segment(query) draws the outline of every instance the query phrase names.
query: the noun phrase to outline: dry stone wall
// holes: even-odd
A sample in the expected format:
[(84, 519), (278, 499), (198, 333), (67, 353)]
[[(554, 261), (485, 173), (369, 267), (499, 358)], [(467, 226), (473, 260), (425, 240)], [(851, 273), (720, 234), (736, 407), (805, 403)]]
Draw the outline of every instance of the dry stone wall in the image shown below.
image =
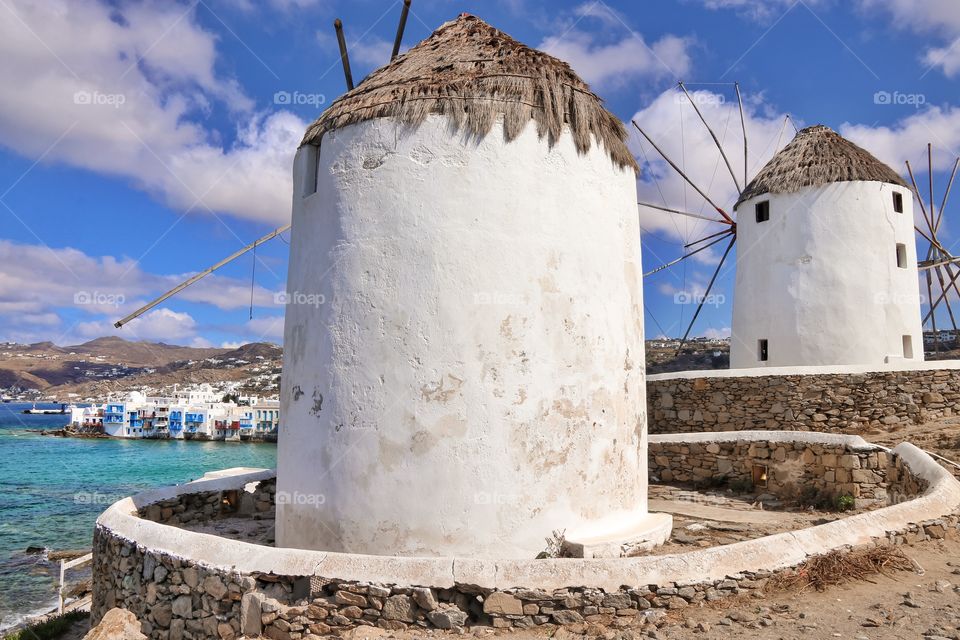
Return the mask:
[(790, 430), (853, 433), (865, 427), (888, 426), (904, 423), (917, 423), (936, 418), (953, 416), (960, 399), (960, 369), (921, 369), (923, 370), (855, 373), (832, 373), (778, 374), (759, 376), (693, 376), (689, 374), (665, 374), (647, 377), (649, 433), (656, 434), (744, 430)]
[(923, 482), (906, 472), (900, 460), (879, 447), (857, 447), (839, 444), (792, 442), (783, 440), (686, 442), (679, 436), (676, 441), (651, 440), (648, 444), (650, 480), (671, 483), (687, 483), (699, 486), (733, 485), (756, 486), (764, 492), (790, 501), (831, 498), (847, 495), (854, 497), (856, 508), (883, 506), (912, 498), (924, 489)]
[[(198, 538), (190, 553), (177, 555), (159, 548), (178, 536), (156, 538), (156, 523), (195, 523), (248, 510), (255, 519), (274, 506), (274, 480), (261, 478), (251, 493), (249, 482), (240, 480), (222, 490), (186, 492), (129, 510), (119, 530), (98, 522), (94, 536), (92, 623), (96, 624), (110, 609), (119, 606), (133, 613), (141, 621), (143, 633), (156, 640), (231, 639), (262, 636), (276, 640), (309, 640), (365, 625), (390, 630), (461, 630), (472, 625), (497, 628), (564, 627), (579, 633), (592, 629), (637, 627), (666, 615), (669, 611), (737, 595), (760, 593), (774, 573), (770, 571), (741, 572), (714, 579), (691, 579), (685, 583), (658, 580), (659, 584), (631, 584), (609, 589), (574, 586), (547, 590), (519, 585), (502, 588), (482, 587), (472, 580), (456, 581), (443, 588), (417, 582), (417, 573), (404, 582), (361, 582), (316, 574), (316, 561), (302, 563), (303, 568), (277, 573), (236, 569), (239, 555), (217, 565), (205, 564), (203, 558), (216, 555), (217, 539)], [(932, 539), (960, 537), (960, 517), (953, 513), (891, 528), (880, 536), (866, 539), (874, 544), (900, 544)], [(887, 490), (906, 494), (926, 491), (926, 482), (895, 454), (885, 459)], [(758, 441), (752, 454), (760, 457), (766, 448), (773, 463), (789, 461), (795, 454)], [(855, 452), (860, 469), (882, 468), (884, 460), (874, 449)], [(256, 565), (270, 565), (266, 560), (287, 550), (251, 545), (243, 547), (262, 559)], [(831, 455), (839, 456), (833, 469), (847, 469), (843, 457), (851, 453), (814, 451), (825, 471)], [(708, 451), (708, 442), (701, 453), (705, 459), (719, 460), (724, 450)], [(136, 541), (142, 533), (155, 541), (150, 548)], [(363, 555), (351, 559), (363, 573)], [(241, 493), (252, 498), (245, 508)], [(679, 460), (682, 449), (668, 456)], [(806, 449), (794, 451), (801, 460)]]

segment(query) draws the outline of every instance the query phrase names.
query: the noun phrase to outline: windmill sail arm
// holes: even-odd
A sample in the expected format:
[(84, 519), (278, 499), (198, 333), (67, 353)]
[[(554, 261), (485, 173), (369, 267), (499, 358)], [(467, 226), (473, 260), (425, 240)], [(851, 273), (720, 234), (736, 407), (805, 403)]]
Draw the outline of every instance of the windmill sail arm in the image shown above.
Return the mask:
[(120, 328), (198, 281), (261, 244), (274, 238), (289, 229), (291, 225), (287, 224), (258, 239), (210, 267), (197, 274), (115, 323), (115, 327)]

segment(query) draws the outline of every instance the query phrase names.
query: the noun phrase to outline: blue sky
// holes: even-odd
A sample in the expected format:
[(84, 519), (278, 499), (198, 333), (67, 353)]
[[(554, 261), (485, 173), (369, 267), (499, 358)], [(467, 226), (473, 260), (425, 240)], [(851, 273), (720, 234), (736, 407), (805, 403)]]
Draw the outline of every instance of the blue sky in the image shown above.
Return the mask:
[[(283, 308), (274, 295), (285, 287), (287, 246), (284, 237), (258, 249), (256, 259), (248, 255), (118, 333), (111, 322), (170, 287), (289, 219), (290, 164), (304, 127), (345, 88), (331, 22), (344, 19), (356, 79), (387, 61), (400, 9), (400, 0), (231, 0), (114, 2), (0, 0), (0, 291), (0, 340), (69, 344), (116, 333), (128, 338), (216, 346), (259, 340), (281, 341)], [(723, 206), (731, 206), (737, 195), (714, 147), (689, 104), (676, 99), (676, 81), (684, 80), (733, 159), (743, 157), (733, 83), (738, 80), (746, 101), (752, 173), (792, 137), (793, 125), (828, 124), (902, 171), (904, 159), (925, 167), (925, 144), (933, 142), (939, 192), (960, 146), (960, 110), (956, 106), (960, 55), (960, 10), (954, 0), (665, 0), (650, 2), (601, 0), (415, 0), (403, 45), (409, 47), (461, 12), (472, 12), (518, 39), (568, 60), (624, 122), (635, 118)], [(682, 334), (694, 306), (676, 302), (703, 290), (723, 250), (718, 246), (645, 281), (648, 336)], [(681, 254), (683, 243), (716, 231), (710, 224), (642, 210), (644, 265), (650, 269)], [(633, 133), (631, 145), (645, 169), (638, 182), (639, 199), (700, 211), (703, 204)], [(734, 261), (729, 259), (692, 335), (729, 334)], [(955, 206), (949, 207), (942, 236), (950, 247)]]

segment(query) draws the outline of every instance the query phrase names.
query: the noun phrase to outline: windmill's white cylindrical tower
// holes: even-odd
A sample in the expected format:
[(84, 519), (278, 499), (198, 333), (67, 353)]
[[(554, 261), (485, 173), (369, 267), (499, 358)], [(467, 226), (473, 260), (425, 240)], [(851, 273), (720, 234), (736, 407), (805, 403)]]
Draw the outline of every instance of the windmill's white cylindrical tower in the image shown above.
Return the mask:
[(472, 16), (462, 16), (368, 79), (327, 111), (310, 131), (297, 156), (282, 388), (283, 427), (279, 439), (277, 537), (281, 546), (376, 554), (532, 558), (555, 529), (571, 538), (635, 537), (646, 528), (646, 433), (642, 291), (634, 163), (624, 143), (626, 131), (564, 63), (527, 48)]
[(923, 349), (912, 193), (898, 174), (864, 150), (822, 125), (801, 130), (795, 139), (776, 155), (744, 192), (737, 206), (737, 260), (731, 347), (731, 369), (770, 366), (863, 365), (879, 366), (903, 360), (923, 360)]

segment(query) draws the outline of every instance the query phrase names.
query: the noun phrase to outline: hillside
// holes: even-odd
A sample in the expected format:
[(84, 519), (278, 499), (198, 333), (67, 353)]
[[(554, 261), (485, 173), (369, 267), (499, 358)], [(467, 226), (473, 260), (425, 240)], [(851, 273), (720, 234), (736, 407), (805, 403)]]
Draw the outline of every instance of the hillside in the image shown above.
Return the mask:
[(161, 394), (175, 385), (194, 383), (207, 383), (234, 388), (251, 393), (275, 394), (278, 386), (282, 352), (279, 346), (265, 343), (253, 343), (235, 349), (186, 347), (161, 343), (134, 342), (115, 337), (104, 337), (82, 344), (62, 347), (49, 342), (26, 345), (10, 343), (0, 344), (0, 391), (9, 396), (30, 398), (51, 397), (63, 401), (74, 399), (102, 399), (109, 395), (137, 389)]

